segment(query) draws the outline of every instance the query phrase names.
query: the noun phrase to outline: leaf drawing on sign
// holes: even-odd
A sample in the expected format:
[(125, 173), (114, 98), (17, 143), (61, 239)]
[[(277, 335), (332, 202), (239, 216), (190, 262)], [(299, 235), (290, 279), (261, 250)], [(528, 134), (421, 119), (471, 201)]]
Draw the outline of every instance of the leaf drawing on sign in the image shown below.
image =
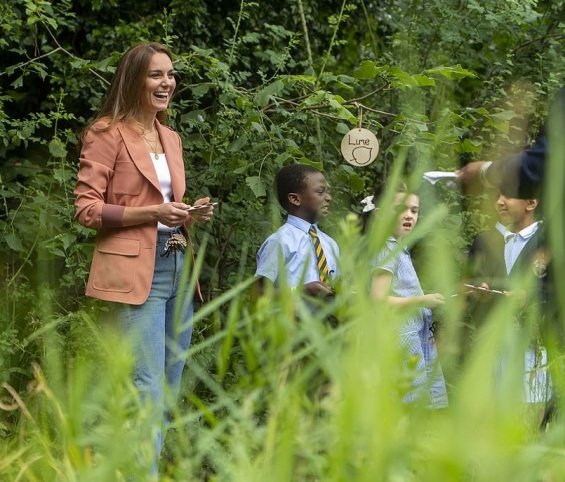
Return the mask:
[(371, 159), (372, 148), (367, 147), (363, 146), (359, 146), (355, 148), (351, 152), (353, 159), (357, 164), (362, 165), (369, 163)]

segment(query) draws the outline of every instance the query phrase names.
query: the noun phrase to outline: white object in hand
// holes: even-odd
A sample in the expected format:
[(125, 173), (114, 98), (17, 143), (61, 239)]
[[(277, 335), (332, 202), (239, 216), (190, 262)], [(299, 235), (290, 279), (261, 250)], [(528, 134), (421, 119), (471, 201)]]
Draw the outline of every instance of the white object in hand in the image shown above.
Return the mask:
[(433, 185), (437, 183), (441, 179), (456, 179), (457, 177), (456, 172), (436, 171), (428, 171), (423, 174), (424, 179), (429, 182)]

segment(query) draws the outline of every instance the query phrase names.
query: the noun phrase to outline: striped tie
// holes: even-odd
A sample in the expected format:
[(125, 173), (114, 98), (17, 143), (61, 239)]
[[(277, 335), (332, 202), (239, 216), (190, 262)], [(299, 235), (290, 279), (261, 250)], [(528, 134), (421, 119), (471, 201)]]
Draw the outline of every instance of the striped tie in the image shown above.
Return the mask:
[(325, 283), (328, 277), (329, 270), (325, 254), (323, 249), (315, 226), (311, 225), (309, 232), (311, 238), (313, 243), (316, 255), (317, 263), (317, 267), (320, 281)]

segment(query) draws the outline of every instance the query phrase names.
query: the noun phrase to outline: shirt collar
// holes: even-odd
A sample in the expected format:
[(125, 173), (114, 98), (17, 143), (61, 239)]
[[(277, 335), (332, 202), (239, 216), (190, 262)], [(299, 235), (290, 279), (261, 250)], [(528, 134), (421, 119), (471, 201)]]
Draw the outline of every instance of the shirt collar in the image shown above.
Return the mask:
[(496, 230), (504, 237), (506, 237), (507, 234), (511, 233), (506, 226), (499, 222), (496, 222), (495, 227)]
[(402, 251), (409, 254), (410, 252), (408, 248), (405, 244), (401, 244), (397, 238), (393, 236), (389, 236), (387, 239), (387, 241), (395, 244), (400, 245)]
[(514, 237), (519, 237), (523, 240), (527, 240), (533, 236), (539, 228), (541, 221), (538, 221), (524, 228), (517, 233), (513, 233), (509, 231), (504, 235), (505, 242)]
[[(287, 223), (297, 228), (305, 233), (309, 232), (310, 227), (312, 224), (305, 220), (296, 216), (290, 215), (288, 215), (287, 219)], [(318, 231), (317, 225), (318, 224), (314, 224), (314, 225)]]

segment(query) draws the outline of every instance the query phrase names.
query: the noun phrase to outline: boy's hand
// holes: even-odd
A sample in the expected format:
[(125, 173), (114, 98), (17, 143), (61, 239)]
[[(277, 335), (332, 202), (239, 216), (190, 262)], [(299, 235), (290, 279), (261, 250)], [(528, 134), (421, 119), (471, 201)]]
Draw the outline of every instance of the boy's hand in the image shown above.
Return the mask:
[(315, 282), (306, 283), (304, 286), (304, 293), (311, 296), (318, 297), (325, 297), (333, 294), (333, 289), (328, 285), (320, 281), (313, 281)]
[(509, 291), (505, 291), (504, 294), (505, 296), (514, 300), (519, 308), (524, 308), (526, 304), (527, 299), (527, 295), (525, 290), (521, 289), (514, 289), (516, 290)]

